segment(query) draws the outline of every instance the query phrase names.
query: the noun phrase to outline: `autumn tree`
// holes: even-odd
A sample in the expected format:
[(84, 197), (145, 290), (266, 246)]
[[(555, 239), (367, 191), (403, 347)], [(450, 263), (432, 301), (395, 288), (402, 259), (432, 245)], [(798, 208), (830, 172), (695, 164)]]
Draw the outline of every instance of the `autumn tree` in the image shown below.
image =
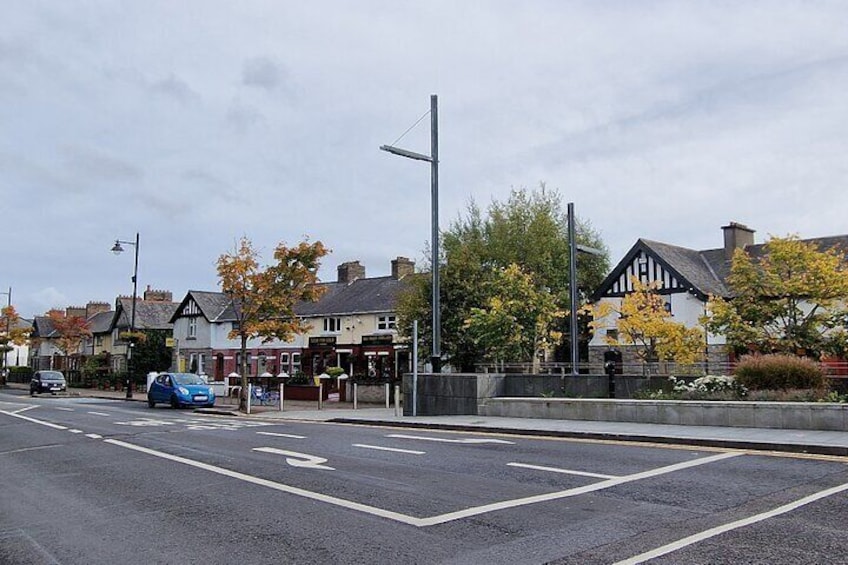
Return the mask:
[(752, 255), (740, 249), (735, 252), (727, 280), (731, 298), (710, 297), (705, 323), (709, 331), (725, 335), (729, 346), (739, 352), (748, 351), (798, 353), (817, 358), (822, 354), (845, 356), (848, 339), (845, 328), (848, 317), (846, 302), (848, 295), (848, 265), (844, 251), (836, 248), (820, 249), (815, 243), (801, 241), (796, 236), (774, 237), (764, 244), (761, 254)]
[(64, 312), (60, 310), (55, 309), (50, 311), (46, 314), (56, 333), (57, 337), (55, 341), (56, 347), (63, 352), (66, 357), (70, 357), (80, 352), (80, 347), (84, 340), (92, 336), (89, 324), (85, 318), (80, 316), (68, 315)]
[[(550, 294), (558, 310), (567, 311), (569, 306), (569, 250), (567, 214), (562, 208), (560, 194), (541, 185), (537, 190), (518, 189), (512, 191), (506, 201), (495, 201), (484, 211), (472, 201), (464, 215), (458, 218), (441, 235), (440, 284), (442, 352), (454, 367), (464, 371), (473, 371), (476, 364), (491, 356), (490, 342), (472, 334), (472, 326), (466, 324), (476, 309), (489, 310), (498, 286), (493, 282), (513, 264), (530, 277), (536, 291)], [(398, 301), (398, 331), (403, 335), (409, 335), (413, 320), (418, 320), (422, 351), (431, 351), (431, 278), (423, 273), (411, 280)], [(608, 253), (598, 256), (580, 256), (578, 263), (579, 294), (581, 301), (602, 281), (609, 268)], [(577, 244), (605, 250), (605, 245), (589, 223), (578, 219), (576, 226)], [(558, 316), (555, 325), (561, 336), (568, 322)], [(524, 348), (521, 361), (531, 361), (531, 348)]]
[(265, 343), (274, 340), (289, 341), (297, 334), (307, 330), (307, 324), (294, 313), (295, 306), (302, 301), (318, 301), (324, 289), (316, 281), (321, 259), (330, 251), (319, 241), (312, 243), (305, 241), (293, 247), (280, 243), (274, 250), (274, 262), (261, 268), (259, 254), (247, 237), (242, 237), (232, 252), (221, 255), (217, 262), (217, 272), (223, 292), (230, 296), (233, 302), (236, 320), (228, 338), (240, 340), (241, 362), (240, 370), (242, 389), (240, 400), (240, 410), (246, 410), (248, 377), (246, 355), (248, 339), (261, 338)]
[(561, 338), (561, 333), (556, 330), (556, 321), (564, 316), (553, 294), (547, 289), (535, 284), (532, 275), (523, 271), (519, 266), (513, 263), (495, 273), (489, 283), (492, 288), (488, 289), (489, 297), (484, 308), (473, 307), (465, 325), (473, 339), (485, 349), (488, 360), (506, 362), (533, 359), (534, 372), (538, 371), (539, 357)]
[(661, 282), (642, 283), (637, 277), (632, 277), (633, 291), (625, 295), (617, 307), (610, 302), (602, 301), (592, 308), (594, 328), (603, 324), (611, 317), (615, 317), (617, 336), (608, 333), (606, 339), (608, 344), (616, 346), (625, 345), (635, 347), (637, 355), (645, 363), (661, 360), (672, 361), (683, 364), (690, 364), (702, 360), (704, 355), (704, 335), (702, 329), (695, 327), (691, 328), (680, 322), (673, 321), (671, 313), (666, 309), (665, 298), (659, 293)]
[(0, 355), (2, 355), (3, 363), (0, 367), (0, 384), (5, 384), (6, 362), (7, 353), (12, 350), (14, 345), (21, 346), (25, 344), (31, 330), (19, 326), (20, 318), (14, 306), (9, 305), (0, 309)]

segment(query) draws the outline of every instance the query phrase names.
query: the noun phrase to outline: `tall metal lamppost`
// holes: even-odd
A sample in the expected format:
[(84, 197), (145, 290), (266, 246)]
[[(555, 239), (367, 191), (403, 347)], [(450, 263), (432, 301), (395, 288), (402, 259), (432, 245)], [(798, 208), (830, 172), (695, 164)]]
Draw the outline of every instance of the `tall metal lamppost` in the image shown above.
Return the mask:
[(601, 250), (576, 243), (576, 216), (574, 210), (574, 203), (570, 202), (567, 206), (569, 252), (569, 273), (570, 307), (571, 358), (572, 376), (579, 376), (579, 343), (577, 314), (578, 290), (577, 267), (577, 253), (581, 252), (586, 254), (600, 256), (605, 253)]
[(115, 244), (111, 250), (114, 254), (118, 255), (124, 251), (124, 249), (121, 244), (131, 245), (135, 248), (134, 270), (132, 278), (133, 289), (130, 325), (130, 334), (129, 343), (127, 349), (127, 375), (125, 384), (126, 386), (126, 399), (132, 399), (132, 354), (134, 343), (137, 285), (138, 261), (139, 249), (139, 233), (136, 234), (135, 242), (129, 241), (115, 240)]
[[(7, 359), (8, 351), (4, 349), (3, 354), (2, 365), (0, 365), (0, 384), (5, 384), (6, 380)], [(6, 326), (5, 330), (7, 339), (11, 338), (10, 329), (11, 331), (10, 324), (11, 321), (10, 316), (6, 315)], [(8, 292), (0, 292), (0, 295), (7, 295), (7, 307), (11, 309), (11, 303), (12, 289), (10, 286)]]
[(380, 146), (381, 150), (410, 159), (429, 162), (431, 166), (431, 233), (432, 305), (432, 351), (431, 358), (432, 372), (437, 373), (441, 372), (441, 342), (439, 263), (439, 236), (438, 203), (438, 108), (437, 95), (433, 94), (430, 98), (431, 138), (431, 152), (429, 156), (389, 145)]

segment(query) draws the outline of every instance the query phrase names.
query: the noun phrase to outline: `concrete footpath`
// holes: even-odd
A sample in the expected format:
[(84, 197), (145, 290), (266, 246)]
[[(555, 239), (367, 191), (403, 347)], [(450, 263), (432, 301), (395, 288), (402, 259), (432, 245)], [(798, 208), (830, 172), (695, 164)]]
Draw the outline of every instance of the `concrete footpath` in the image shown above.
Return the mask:
[[(595, 421), (492, 417), (471, 415), (449, 416), (396, 416), (394, 408), (387, 408), (383, 405), (361, 404), (354, 411), (352, 403), (324, 402), (320, 411), (316, 402), (285, 401), (283, 412), (276, 406), (254, 406), (250, 415), (238, 412), (235, 399), (218, 397), (215, 408), (197, 409), (193, 412), (280, 421), (289, 420), (475, 432), (481, 432), (598, 440), (612, 440), (725, 448), (848, 456), (848, 432), (729, 427), (694, 426)], [(70, 388), (68, 395), (118, 400), (126, 400), (124, 392)], [(136, 392), (132, 400), (146, 402), (146, 394)], [(7, 387), (26, 390), (29, 386), (11, 383)]]

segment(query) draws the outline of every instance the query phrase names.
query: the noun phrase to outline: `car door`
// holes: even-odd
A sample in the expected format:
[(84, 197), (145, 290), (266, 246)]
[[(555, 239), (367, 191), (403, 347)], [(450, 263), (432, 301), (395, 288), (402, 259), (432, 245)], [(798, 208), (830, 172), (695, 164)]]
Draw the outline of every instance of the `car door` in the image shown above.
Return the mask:
[(168, 384), (170, 381), (170, 377), (166, 373), (161, 375), (157, 376), (152, 385), (151, 391), (154, 401), (159, 402), (168, 402), (170, 399), (170, 390)]

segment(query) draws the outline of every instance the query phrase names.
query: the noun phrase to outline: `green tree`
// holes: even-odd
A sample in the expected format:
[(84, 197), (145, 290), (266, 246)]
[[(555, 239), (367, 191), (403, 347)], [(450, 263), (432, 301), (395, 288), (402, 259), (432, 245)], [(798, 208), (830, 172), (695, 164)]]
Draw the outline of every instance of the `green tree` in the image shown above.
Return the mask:
[[(442, 235), (440, 282), (442, 352), (453, 366), (465, 371), (472, 371), (477, 363), (490, 356), (485, 340), (476, 339), (466, 321), (471, 319), (474, 309), (490, 310), (492, 298), (497, 295), (497, 285), (492, 283), (502, 272), (513, 264), (530, 276), (537, 291), (549, 293), (559, 310), (567, 310), (569, 305), (569, 254), (567, 214), (562, 208), (560, 195), (542, 185), (536, 190), (513, 190), (505, 202), (494, 201), (484, 213), (472, 200), (464, 216), (458, 217)], [(423, 273), (411, 281), (398, 302), (399, 333), (407, 336), (413, 321), (418, 319), (422, 353), (431, 352), (431, 278)], [(602, 281), (609, 268), (608, 253), (601, 256), (581, 256), (578, 262), (579, 294), (582, 300)], [(606, 251), (605, 245), (589, 223), (578, 219), (576, 229), (577, 243)], [(565, 330), (567, 321), (558, 317), (559, 330)], [(526, 353), (522, 361), (531, 361), (530, 354)]]
[(844, 356), (848, 342), (845, 329), (848, 313), (846, 302), (848, 295), (848, 266), (844, 250), (833, 248), (821, 250), (815, 243), (801, 241), (795, 236), (771, 238), (763, 247), (761, 255), (753, 256), (740, 249), (735, 252), (727, 280), (731, 293), (731, 298), (710, 297), (705, 323), (709, 331), (725, 335), (729, 345), (738, 352), (754, 351), (766, 353), (779, 352), (805, 355), (816, 358), (823, 354)]
[(489, 297), (485, 308), (472, 308), (470, 316), (465, 325), (473, 339), (485, 349), (487, 360), (504, 362), (533, 359), (534, 371), (538, 369), (539, 358), (552, 344), (561, 338), (561, 334), (555, 328), (555, 322), (564, 315), (558, 308), (554, 297), (548, 289), (540, 287), (534, 283), (532, 275), (524, 272), (514, 263), (494, 274), (490, 282)]
[(319, 241), (314, 243), (302, 242), (292, 248), (280, 243), (274, 250), (274, 262), (263, 268), (259, 266), (259, 255), (247, 237), (242, 237), (232, 252), (221, 255), (216, 264), (222, 291), (232, 298), (237, 321), (228, 338), (240, 340), (241, 375), (242, 393), (240, 399), (240, 410), (246, 410), (248, 376), (246, 362), (247, 340), (261, 337), (265, 343), (274, 340), (289, 341), (295, 335), (307, 330), (306, 323), (294, 313), (294, 308), (300, 301), (317, 301), (325, 289), (317, 283), (317, 273), (322, 258), (328, 253), (328, 249)]
[(143, 376), (150, 372), (158, 372), (167, 371), (172, 362), (172, 354), (170, 348), (166, 347), (166, 339), (172, 332), (165, 330), (144, 330), (145, 338), (136, 341), (133, 350), (133, 365), (135, 374)]
[(671, 313), (665, 308), (665, 300), (659, 293), (660, 283), (656, 281), (649, 283), (641, 283), (638, 278), (632, 276), (633, 291), (623, 297), (618, 308), (609, 302), (603, 301), (592, 307), (593, 327), (603, 324), (611, 317), (615, 318), (618, 337), (612, 337), (607, 333), (607, 344), (612, 345), (625, 345), (635, 347), (638, 356), (646, 363), (660, 360), (675, 361), (682, 364), (690, 364), (702, 360), (704, 356), (704, 334), (700, 328), (689, 328), (684, 323), (673, 321)]

